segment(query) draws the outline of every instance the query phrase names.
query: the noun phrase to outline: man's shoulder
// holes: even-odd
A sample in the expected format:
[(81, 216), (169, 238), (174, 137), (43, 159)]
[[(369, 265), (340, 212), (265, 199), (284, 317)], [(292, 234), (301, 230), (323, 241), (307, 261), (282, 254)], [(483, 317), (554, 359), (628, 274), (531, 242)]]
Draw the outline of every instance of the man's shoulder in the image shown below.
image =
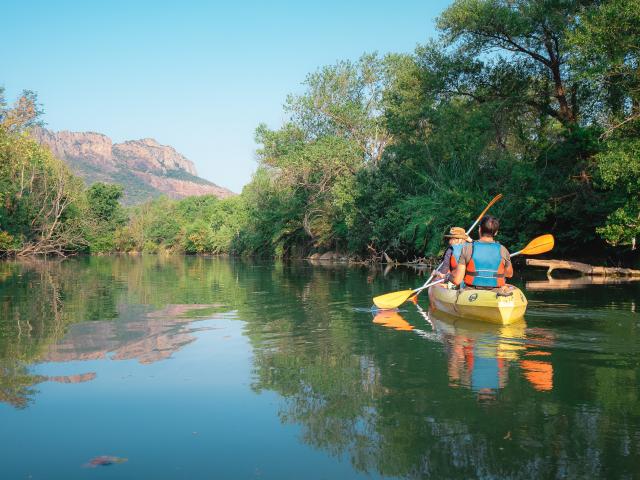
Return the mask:
[(473, 249), (473, 244), (471, 243), (466, 243), (463, 247), (460, 255), (460, 259), (463, 263), (467, 263), (470, 259), (472, 255)]
[(505, 260), (505, 264), (509, 264), (511, 262), (511, 258), (510, 253), (506, 247), (502, 245), (500, 245), (500, 257)]
[(509, 256), (510, 255), (509, 251), (504, 245), (500, 244), (500, 253), (503, 255)]

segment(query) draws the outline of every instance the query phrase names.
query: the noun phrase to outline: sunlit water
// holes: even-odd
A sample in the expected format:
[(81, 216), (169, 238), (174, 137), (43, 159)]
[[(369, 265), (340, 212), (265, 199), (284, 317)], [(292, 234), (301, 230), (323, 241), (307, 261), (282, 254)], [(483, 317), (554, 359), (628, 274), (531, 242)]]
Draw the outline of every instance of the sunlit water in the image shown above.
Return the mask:
[[(530, 478), (640, 478), (639, 321), (640, 284), (585, 285), (583, 281), (550, 283), (542, 278), (517, 281), (531, 301), (525, 321), (504, 328), (470, 321), (453, 321), (430, 314), (426, 294), (418, 306), (408, 303), (398, 312), (371, 312), (371, 296), (420, 284), (424, 279), (411, 270), (395, 269), (385, 276), (382, 270), (341, 266), (314, 266), (307, 263), (273, 264), (202, 258), (99, 258), (0, 264), (0, 479), (147, 479)], [(101, 456), (117, 457), (119, 463), (96, 467), (91, 460)]]

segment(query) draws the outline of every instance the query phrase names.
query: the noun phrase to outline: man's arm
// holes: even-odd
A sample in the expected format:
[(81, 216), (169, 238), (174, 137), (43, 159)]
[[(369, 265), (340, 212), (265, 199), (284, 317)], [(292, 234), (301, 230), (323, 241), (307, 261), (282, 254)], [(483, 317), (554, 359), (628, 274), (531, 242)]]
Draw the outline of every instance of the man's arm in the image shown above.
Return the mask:
[(510, 257), (510, 254), (506, 248), (507, 247), (501, 246), (501, 255), (505, 262), (505, 278), (509, 278), (513, 277), (514, 272)]

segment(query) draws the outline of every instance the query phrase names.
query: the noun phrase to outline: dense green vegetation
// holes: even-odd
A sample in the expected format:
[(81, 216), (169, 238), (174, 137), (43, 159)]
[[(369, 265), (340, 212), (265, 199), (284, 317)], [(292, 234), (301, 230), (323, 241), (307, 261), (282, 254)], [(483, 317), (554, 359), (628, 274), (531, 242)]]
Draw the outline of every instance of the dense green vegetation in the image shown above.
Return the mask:
[[(399, 260), (437, 254), (444, 231), (453, 224), (466, 225), (496, 192), (506, 197), (493, 211), (503, 219), (501, 242), (518, 246), (541, 231), (555, 233), (561, 254), (600, 257), (635, 250), (640, 224), (640, 1), (457, 0), (438, 18), (439, 39), (418, 47), (413, 55), (365, 55), (356, 62), (344, 61), (318, 70), (307, 77), (305, 93), (288, 97), (285, 106), (289, 121), (275, 130), (261, 124), (256, 131), (259, 165), (252, 181), (238, 197), (220, 201), (210, 198), (173, 201), (158, 199), (130, 210), (128, 223), (118, 211), (98, 233), (92, 230), (83, 242), (72, 241), (64, 248), (91, 251), (167, 251), (295, 256), (316, 251), (336, 250), (360, 257), (378, 256), (382, 251)], [(34, 146), (15, 154), (13, 145), (30, 143), (18, 132), (4, 126), (0, 153), (15, 166), (3, 169), (1, 181), (11, 186), (0, 208), (0, 251), (35, 243), (43, 228), (31, 228), (35, 206), (22, 206), (23, 192), (15, 189), (22, 163), (54, 165), (55, 160)], [(77, 199), (77, 187), (68, 186), (70, 203), (62, 223), (72, 231), (75, 208), (92, 208), (93, 197)], [(19, 108), (7, 109), (3, 101), (2, 124), (9, 124)]]

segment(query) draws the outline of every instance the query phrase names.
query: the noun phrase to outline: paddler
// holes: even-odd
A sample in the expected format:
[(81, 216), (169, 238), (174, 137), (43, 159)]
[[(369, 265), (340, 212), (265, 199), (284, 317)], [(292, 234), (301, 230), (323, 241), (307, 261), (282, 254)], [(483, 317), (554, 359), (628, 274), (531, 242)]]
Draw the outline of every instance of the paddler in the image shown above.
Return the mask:
[(434, 274), (434, 277), (441, 278), (445, 277), (448, 273), (453, 272), (456, 268), (464, 246), (473, 241), (462, 227), (452, 227), (449, 232), (450, 233), (443, 236), (448, 239), (449, 246), (446, 250), (440, 267)]
[(498, 219), (490, 215), (485, 215), (481, 220), (478, 228), (479, 240), (464, 245), (458, 260), (456, 269), (447, 275), (446, 279), (459, 286), (462, 282), (468, 287), (479, 289), (492, 289), (504, 287), (507, 279), (513, 277), (513, 269), (508, 250), (495, 240), (500, 225)]

